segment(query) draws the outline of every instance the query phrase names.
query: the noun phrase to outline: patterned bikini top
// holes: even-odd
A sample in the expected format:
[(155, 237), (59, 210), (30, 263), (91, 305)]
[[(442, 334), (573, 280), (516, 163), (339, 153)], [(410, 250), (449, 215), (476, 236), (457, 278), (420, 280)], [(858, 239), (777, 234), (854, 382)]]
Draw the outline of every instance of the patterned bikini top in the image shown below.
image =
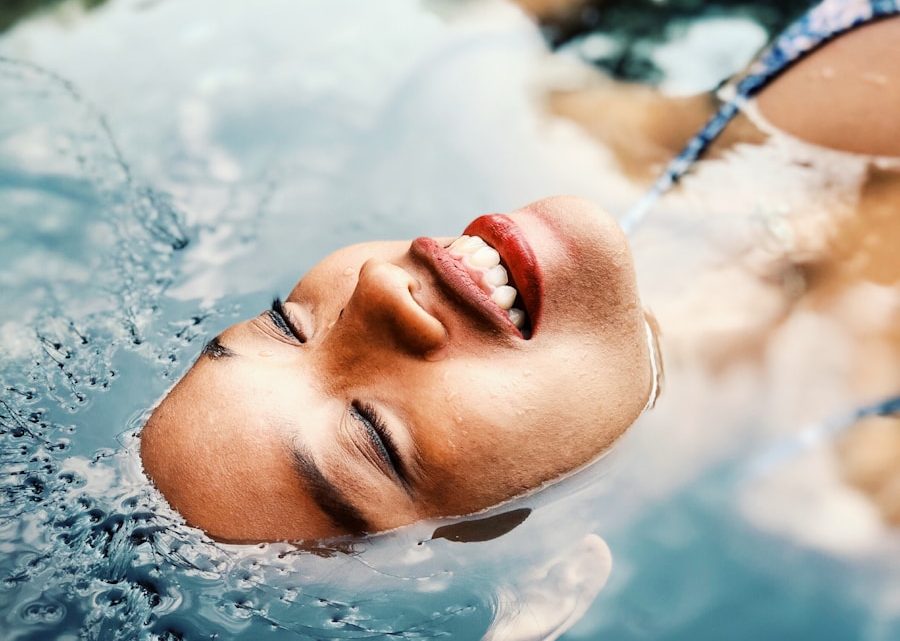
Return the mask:
[(748, 72), (733, 85), (732, 97), (724, 103), (701, 130), (669, 164), (645, 196), (625, 214), (619, 222), (627, 234), (631, 234), (643, 220), (657, 200), (679, 181), (751, 98), (801, 58), (838, 36), (860, 26), (881, 18), (900, 14), (900, 0), (825, 0), (813, 8), (782, 32), (749, 68)]

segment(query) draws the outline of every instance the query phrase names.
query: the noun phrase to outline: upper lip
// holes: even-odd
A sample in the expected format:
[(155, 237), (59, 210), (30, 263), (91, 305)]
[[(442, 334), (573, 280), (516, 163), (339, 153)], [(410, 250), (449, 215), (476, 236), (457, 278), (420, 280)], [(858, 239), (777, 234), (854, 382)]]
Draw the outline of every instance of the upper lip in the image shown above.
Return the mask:
[[(479, 236), (499, 253), (503, 264), (507, 267), (510, 283), (518, 292), (531, 326), (532, 335), (537, 330), (540, 320), (542, 296), (542, 274), (534, 253), (519, 227), (507, 216), (500, 214), (480, 216), (467, 226), (463, 234)], [(460, 261), (450, 255), (447, 249), (431, 238), (416, 238), (411, 245), (410, 252), (426, 266), (446, 292), (458, 301), (478, 318), (503, 331), (524, 338), (523, 334), (510, 320), (506, 311), (499, 307), (474, 281)]]

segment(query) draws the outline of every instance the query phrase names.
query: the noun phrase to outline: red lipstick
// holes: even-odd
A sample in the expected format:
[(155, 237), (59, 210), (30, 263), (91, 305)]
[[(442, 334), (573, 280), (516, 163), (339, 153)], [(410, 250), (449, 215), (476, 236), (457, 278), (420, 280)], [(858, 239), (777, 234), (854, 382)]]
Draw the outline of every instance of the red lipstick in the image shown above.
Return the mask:
[(466, 227), (463, 233), (467, 235), (477, 235), (500, 253), (502, 263), (506, 265), (510, 280), (509, 284), (517, 289), (531, 326), (532, 334), (537, 331), (540, 321), (543, 293), (543, 284), (542, 273), (536, 257), (524, 234), (510, 217), (502, 214), (491, 214), (478, 217)]
[(523, 338), (522, 334), (510, 320), (508, 316), (475, 282), (464, 265), (450, 254), (448, 250), (431, 238), (422, 237), (414, 240), (410, 248), (411, 255), (418, 259), (429, 270), (445, 293), (463, 306), (466, 312), (477, 321), (494, 329)]
[(521, 338), (530, 338), (539, 326), (543, 290), (541, 271), (533, 251), (521, 231), (510, 218), (504, 215), (486, 215), (478, 218), (465, 229), (465, 235), (478, 235), (499, 253), (502, 264), (506, 266), (510, 285), (518, 291), (518, 306), (524, 309), (528, 320), (528, 325), (524, 333), (513, 324), (506, 311), (498, 306), (491, 298), (473, 279), (466, 267), (445, 248), (430, 238), (418, 238), (412, 242), (410, 252), (426, 266), (446, 292), (469, 311), (476, 319), (486, 323), (494, 328)]

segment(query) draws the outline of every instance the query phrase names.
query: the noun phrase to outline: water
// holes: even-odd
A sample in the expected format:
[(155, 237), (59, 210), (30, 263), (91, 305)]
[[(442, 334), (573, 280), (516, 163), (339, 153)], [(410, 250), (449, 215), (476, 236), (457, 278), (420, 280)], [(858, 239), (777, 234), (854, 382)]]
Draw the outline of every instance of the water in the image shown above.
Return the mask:
[[(541, 83), (579, 73), (572, 62), (550, 56), (537, 29), (504, 3), (477, 3), (460, 9), (445, 3), (266, 2), (249, 11), (245, 3), (204, 0), (177, 3), (113, 0), (86, 14), (73, 2), (0, 35), (0, 187), (2, 191), (0, 340), (3, 393), (0, 409), (0, 639), (239, 638), (251, 639), (466, 638), (530, 639), (564, 632), (564, 639), (676, 639), (786, 637), (891, 639), (900, 631), (900, 597), (896, 590), (896, 535), (882, 527), (864, 501), (826, 474), (821, 446), (777, 467), (761, 481), (748, 482), (745, 472), (779, 437), (855, 406), (858, 396), (841, 376), (816, 369), (804, 391), (782, 392), (809, 360), (802, 340), (828, 336), (836, 353), (852, 341), (817, 313), (790, 322), (764, 374), (741, 365), (716, 373), (678, 360), (679, 322), (671, 282), (711, 257), (702, 251), (666, 270), (658, 268), (684, 219), (677, 198), (664, 200), (635, 243), (645, 293), (669, 334), (668, 390), (620, 449), (563, 483), (493, 511), (488, 523), (427, 522), (370, 540), (300, 550), (286, 545), (230, 546), (210, 542), (164, 507), (141, 473), (135, 436), (149, 409), (192, 361), (204, 341), (237, 318), (253, 314), (329, 250), (364, 239), (456, 234), (477, 212), (503, 210), (552, 193), (583, 193), (622, 214), (644, 189), (621, 173), (613, 158), (569, 123), (546, 117), (539, 101)], [(830, 512), (803, 512), (826, 522), (832, 539), (817, 540), (788, 517), (810, 482), (827, 483), (827, 497), (858, 525), (853, 530)]]
[[(573, 49), (588, 62), (623, 80), (651, 83), (680, 90), (690, 86), (696, 91), (712, 89), (723, 79), (739, 71), (767, 41), (776, 37), (795, 19), (802, 15), (813, 3), (803, 0), (788, 0), (776, 3), (755, 3), (744, 0), (721, 0), (699, 4), (690, 0), (635, 0), (627, 1), (613, 0), (604, 3), (602, 7), (592, 6), (563, 20), (544, 19), (544, 31), (554, 48)], [(689, 58), (681, 55), (685, 45), (694, 50)], [(698, 71), (700, 64), (712, 69), (718, 67), (718, 72)], [(705, 80), (708, 84), (696, 86)]]

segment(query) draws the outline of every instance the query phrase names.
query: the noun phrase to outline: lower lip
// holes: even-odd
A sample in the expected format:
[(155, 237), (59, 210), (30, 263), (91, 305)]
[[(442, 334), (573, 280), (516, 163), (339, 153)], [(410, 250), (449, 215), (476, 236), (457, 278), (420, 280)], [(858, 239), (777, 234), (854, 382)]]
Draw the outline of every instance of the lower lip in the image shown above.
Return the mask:
[(524, 339), (521, 332), (510, 320), (506, 312), (499, 307), (474, 281), (464, 266), (442, 246), (431, 238), (422, 237), (414, 240), (410, 248), (410, 253), (423, 262), (436, 277), (447, 293), (473, 313), (477, 319), (487, 323), (491, 327)]

